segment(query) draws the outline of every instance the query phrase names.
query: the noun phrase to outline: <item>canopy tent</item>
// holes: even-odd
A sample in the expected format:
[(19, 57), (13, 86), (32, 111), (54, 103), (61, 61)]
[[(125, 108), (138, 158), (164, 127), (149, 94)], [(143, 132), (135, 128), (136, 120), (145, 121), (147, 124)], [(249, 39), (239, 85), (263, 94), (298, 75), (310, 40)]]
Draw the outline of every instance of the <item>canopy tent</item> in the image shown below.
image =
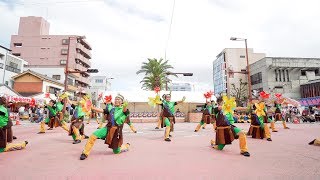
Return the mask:
[(4, 96), (2, 95), (9, 96), (7, 95), (12, 96), (22, 96), (17, 92), (13, 90), (13, 89), (8, 86), (4, 84), (0, 84), (0, 96)]
[[(114, 99), (117, 94), (121, 94), (124, 98), (130, 102), (147, 102), (149, 101), (148, 97), (155, 97), (157, 94), (153, 91), (145, 91), (142, 90), (138, 91), (107, 91), (103, 93), (103, 97), (111, 95), (113, 99)], [(185, 102), (188, 103), (205, 103), (206, 99), (204, 97), (204, 92), (181, 91), (172, 91), (171, 94), (171, 100), (174, 101), (180, 101), (185, 95), (186, 99)], [(167, 94), (171, 92), (167, 91), (163, 91), (159, 93), (161, 98), (163, 94)], [(216, 101), (216, 97), (212, 95), (212, 100)]]

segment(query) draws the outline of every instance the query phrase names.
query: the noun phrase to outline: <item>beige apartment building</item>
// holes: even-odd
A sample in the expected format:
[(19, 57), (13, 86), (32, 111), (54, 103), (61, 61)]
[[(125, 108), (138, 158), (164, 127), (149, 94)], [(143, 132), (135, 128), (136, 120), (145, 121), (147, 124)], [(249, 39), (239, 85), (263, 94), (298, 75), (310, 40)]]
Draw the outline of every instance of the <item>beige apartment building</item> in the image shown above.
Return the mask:
[[(231, 84), (239, 85), (239, 80), (243, 78), (243, 82), (247, 82), (247, 74), (240, 72), (245, 72), (247, 67), (246, 54), (246, 48), (226, 48), (218, 54), (213, 62), (213, 74), (214, 90), (215, 94), (219, 94), (223, 93), (230, 94), (231, 92)], [(265, 57), (265, 53), (255, 53), (252, 48), (248, 48), (248, 53), (249, 65)]]
[[(69, 56), (69, 64), (68, 66), (69, 70), (85, 71), (91, 67), (91, 47), (88, 42), (85, 41), (84, 37), (77, 35), (53, 35), (49, 34), (50, 23), (41, 17), (28, 16), (30, 17), (21, 17), (20, 20), (18, 34), (11, 36), (11, 47), (13, 55), (20, 57), (28, 62), (28, 66), (24, 69), (29, 69), (48, 76), (55, 79), (60, 83), (64, 83), (65, 79), (64, 69), (66, 65), (67, 59)], [(80, 73), (70, 74), (68, 77), (68, 91), (74, 92), (79, 87), (87, 88), (89, 85), (89, 73), (85, 72)], [(69, 52), (68, 49), (68, 44), (69, 46)]]

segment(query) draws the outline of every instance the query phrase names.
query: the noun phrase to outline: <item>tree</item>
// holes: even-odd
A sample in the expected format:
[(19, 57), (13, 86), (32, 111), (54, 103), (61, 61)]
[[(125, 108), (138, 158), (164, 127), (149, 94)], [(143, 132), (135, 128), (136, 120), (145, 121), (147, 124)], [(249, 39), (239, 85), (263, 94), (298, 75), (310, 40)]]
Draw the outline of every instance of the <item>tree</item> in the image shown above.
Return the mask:
[(247, 91), (247, 87), (248, 83), (246, 82), (242, 82), (242, 81), (241, 77), (239, 81), (239, 85), (237, 88), (235, 84), (231, 84), (232, 88), (231, 89), (231, 96), (235, 97), (236, 99), (237, 106), (243, 106), (246, 101), (248, 98)]
[[(141, 68), (135, 73), (138, 74), (143, 74), (145, 75), (141, 82), (139, 83), (142, 83), (142, 89), (147, 90), (154, 90), (155, 87), (160, 87), (161, 90), (165, 88), (166, 82), (171, 81), (168, 77), (167, 73), (171, 73), (169, 70), (174, 68), (172, 66), (168, 64), (168, 60), (164, 61), (161, 57), (159, 60), (155, 59), (156, 58), (150, 59), (149, 57), (147, 62), (143, 62)], [(178, 76), (176, 75), (172, 75), (176, 77)]]

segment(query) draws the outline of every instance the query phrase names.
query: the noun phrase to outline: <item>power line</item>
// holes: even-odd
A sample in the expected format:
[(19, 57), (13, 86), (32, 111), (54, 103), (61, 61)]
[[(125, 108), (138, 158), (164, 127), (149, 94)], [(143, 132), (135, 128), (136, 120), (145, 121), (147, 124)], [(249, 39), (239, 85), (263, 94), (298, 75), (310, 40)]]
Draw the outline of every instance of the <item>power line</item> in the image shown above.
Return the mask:
[(25, 6), (29, 6), (46, 5), (63, 4), (82, 3), (93, 2), (93, 1), (98, 2), (103, 2), (103, 0), (76, 0), (74, 1), (60, 1), (44, 2), (11, 2), (12, 4)]
[(175, 7), (175, 0), (173, 0), (173, 4), (171, 16), (171, 21), (170, 22), (168, 36), (165, 49), (165, 58), (164, 56), (165, 62), (167, 60), (166, 57), (168, 45), (170, 37), (171, 32), (171, 28), (173, 20), (174, 11)]

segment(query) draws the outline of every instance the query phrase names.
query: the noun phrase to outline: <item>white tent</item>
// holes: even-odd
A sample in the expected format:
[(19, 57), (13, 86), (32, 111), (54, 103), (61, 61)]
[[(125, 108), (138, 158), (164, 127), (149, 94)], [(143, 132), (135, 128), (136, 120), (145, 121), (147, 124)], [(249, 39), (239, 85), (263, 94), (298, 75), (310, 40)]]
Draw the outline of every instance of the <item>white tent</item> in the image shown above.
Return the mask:
[(21, 96), (21, 95), (8, 86), (3, 84), (0, 84), (0, 95), (13, 96)]
[[(112, 95), (113, 100), (114, 98), (118, 93), (122, 95), (129, 102), (148, 102), (150, 96), (151, 97), (155, 97), (156, 93), (153, 91), (145, 91), (142, 90), (138, 91), (107, 91), (103, 93), (103, 97), (110, 95)], [(185, 102), (188, 103), (205, 103), (204, 92), (181, 91), (173, 91), (172, 90), (171, 95), (172, 96), (171, 101), (177, 101), (181, 100), (185, 95), (186, 99)], [(171, 92), (167, 91), (163, 91), (159, 93), (161, 98), (163, 94), (167, 94)], [(212, 100), (216, 101), (216, 97), (212, 95)]]

